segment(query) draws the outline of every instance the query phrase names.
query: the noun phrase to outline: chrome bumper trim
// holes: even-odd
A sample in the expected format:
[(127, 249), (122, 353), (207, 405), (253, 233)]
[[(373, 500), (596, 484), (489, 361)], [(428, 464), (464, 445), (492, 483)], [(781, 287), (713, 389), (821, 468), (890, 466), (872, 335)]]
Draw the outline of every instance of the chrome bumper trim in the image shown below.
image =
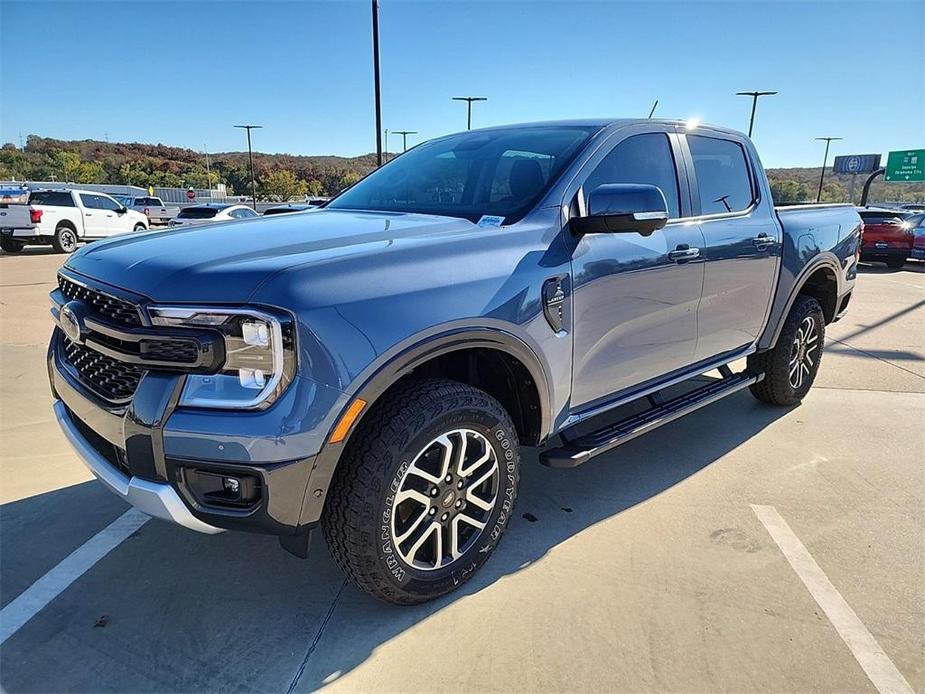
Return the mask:
[(192, 515), (175, 490), (167, 484), (153, 482), (135, 477), (129, 478), (117, 470), (89, 444), (76, 428), (63, 402), (56, 399), (54, 406), (56, 419), (67, 439), (89, 470), (113, 492), (141, 511), (152, 516), (173, 522), (189, 529), (208, 534), (221, 533), (223, 529), (212, 526), (201, 521)]

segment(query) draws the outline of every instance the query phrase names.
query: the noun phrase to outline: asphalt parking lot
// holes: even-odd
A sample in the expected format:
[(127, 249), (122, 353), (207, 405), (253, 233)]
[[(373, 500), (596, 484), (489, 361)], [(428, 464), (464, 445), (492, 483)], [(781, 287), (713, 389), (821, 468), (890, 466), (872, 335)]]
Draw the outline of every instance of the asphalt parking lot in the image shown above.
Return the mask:
[[(864, 266), (847, 318), (831, 327), (817, 384), (801, 407), (770, 409), (744, 391), (571, 471), (543, 469), (528, 450), (516, 518), (497, 554), (463, 591), (418, 608), (386, 607), (345, 583), (318, 536), (307, 561), (286, 554), (273, 538), (234, 533), (204, 536), (130, 513), (125, 537), (15, 630), (5, 609), (92, 538), (103, 537), (129, 508), (93, 480), (54, 425), (43, 357), (50, 329), (47, 296), (63, 256), (29, 248), (22, 256), (0, 256), (0, 602), (5, 641), (0, 649), (0, 685), (6, 692), (83, 691), (414, 691), (774, 691), (874, 691), (890, 684), (925, 693), (925, 266), (910, 264), (900, 271)], [(768, 519), (781, 518), (792, 535), (781, 539)], [(793, 560), (801, 546), (813, 561)]]

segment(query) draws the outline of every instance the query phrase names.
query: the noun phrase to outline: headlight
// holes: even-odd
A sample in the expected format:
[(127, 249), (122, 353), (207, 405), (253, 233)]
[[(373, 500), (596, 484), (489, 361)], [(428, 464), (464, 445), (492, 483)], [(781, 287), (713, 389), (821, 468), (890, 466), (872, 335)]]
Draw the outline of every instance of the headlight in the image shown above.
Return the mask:
[(240, 409), (268, 406), (282, 393), (292, 380), (295, 369), (295, 345), (293, 320), (287, 316), (264, 310), (201, 307), (155, 306), (148, 309), (153, 325), (189, 328), (205, 328), (219, 331), (224, 338), (225, 362), (217, 374), (189, 374), (178, 404), (185, 406)]

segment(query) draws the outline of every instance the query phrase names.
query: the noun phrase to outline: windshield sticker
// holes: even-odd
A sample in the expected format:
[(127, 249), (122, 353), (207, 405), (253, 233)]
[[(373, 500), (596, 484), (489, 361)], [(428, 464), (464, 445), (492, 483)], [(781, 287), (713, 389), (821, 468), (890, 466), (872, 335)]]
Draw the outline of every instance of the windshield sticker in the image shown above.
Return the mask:
[(479, 227), (500, 227), (502, 224), (505, 218), (501, 216), (483, 215), (477, 223)]

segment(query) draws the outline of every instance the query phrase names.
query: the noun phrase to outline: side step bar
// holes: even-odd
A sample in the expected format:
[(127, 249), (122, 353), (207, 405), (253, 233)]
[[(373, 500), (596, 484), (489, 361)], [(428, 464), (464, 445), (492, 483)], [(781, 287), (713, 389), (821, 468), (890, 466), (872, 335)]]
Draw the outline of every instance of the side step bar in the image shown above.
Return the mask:
[(763, 379), (764, 374), (752, 374), (745, 372), (734, 374), (726, 366), (720, 370), (724, 378), (705, 385), (695, 390), (663, 402), (657, 393), (648, 396), (651, 407), (647, 410), (575, 439), (570, 439), (562, 434), (563, 446), (542, 452), (539, 457), (542, 464), (555, 468), (572, 468), (635, 438), (747, 387)]

